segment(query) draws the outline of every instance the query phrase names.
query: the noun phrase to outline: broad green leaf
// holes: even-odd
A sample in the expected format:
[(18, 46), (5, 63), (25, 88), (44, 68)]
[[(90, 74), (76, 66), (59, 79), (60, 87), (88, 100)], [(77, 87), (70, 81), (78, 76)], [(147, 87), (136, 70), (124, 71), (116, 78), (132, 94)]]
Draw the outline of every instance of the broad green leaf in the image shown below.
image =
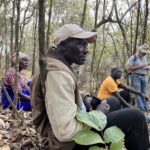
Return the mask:
[(104, 150), (104, 149), (97, 146), (93, 146), (88, 149), (90, 150)]
[(122, 129), (117, 128), (119, 127), (114, 126), (113, 127), (107, 128), (104, 133), (104, 139), (106, 143), (110, 143), (110, 142), (114, 143), (112, 142), (117, 143), (121, 141), (124, 141), (125, 134), (120, 130)]
[(102, 112), (92, 111), (90, 113), (81, 111), (82, 110), (78, 110), (76, 114), (76, 118), (81, 122), (82, 122), (95, 129), (99, 131), (103, 129), (104, 127), (105, 126), (106, 126), (107, 121), (106, 117)]
[(104, 143), (104, 142), (99, 134), (98, 134), (94, 132), (89, 130), (90, 131), (80, 131), (74, 135), (76, 136), (73, 137), (73, 139), (77, 144), (84, 145), (91, 145), (99, 143)]
[(123, 150), (124, 146), (124, 142), (121, 141), (117, 143), (111, 143), (110, 148), (110, 150)]
[(100, 127), (102, 131), (104, 129), (107, 123), (107, 119), (105, 114), (103, 112), (97, 111), (91, 111), (89, 112), (90, 118), (92, 121), (93, 122), (99, 126), (97, 127)]

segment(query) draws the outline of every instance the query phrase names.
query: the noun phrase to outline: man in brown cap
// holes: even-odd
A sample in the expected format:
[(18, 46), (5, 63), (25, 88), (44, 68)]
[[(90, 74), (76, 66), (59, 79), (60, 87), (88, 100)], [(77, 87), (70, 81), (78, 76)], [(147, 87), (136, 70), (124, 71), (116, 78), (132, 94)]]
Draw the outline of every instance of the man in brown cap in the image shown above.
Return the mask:
[[(96, 38), (96, 32), (87, 32), (85, 31), (77, 25), (73, 24), (66, 24), (56, 31), (55, 36), (55, 40), (56, 46), (51, 53), (48, 59), (47, 72), (47, 77), (45, 82), (46, 92), (44, 96), (40, 87), (39, 80), (35, 77), (31, 85), (31, 96), (33, 107), (33, 113), (34, 123), (38, 132), (43, 136), (48, 137), (49, 142), (50, 150), (88, 150), (89, 147), (80, 146), (75, 143), (72, 139), (75, 134), (79, 131), (90, 129), (86, 124), (80, 122), (76, 119), (76, 115), (77, 107), (83, 111), (87, 111), (79, 92), (78, 84), (76, 76), (71, 66), (74, 63), (80, 65), (84, 64), (88, 51), (87, 47), (88, 43), (95, 42)], [(108, 122), (107, 127), (117, 125), (125, 134), (125, 145), (128, 150), (147, 150), (149, 145), (148, 135), (146, 123), (144, 115), (139, 110), (135, 109), (126, 109), (113, 112), (108, 114), (107, 117)]]
[[(148, 81), (147, 83), (146, 68), (144, 67), (148, 66), (147, 57), (146, 59), (146, 54), (148, 54), (150, 53), (150, 49), (148, 44), (144, 44), (140, 46), (139, 45), (137, 53), (131, 56), (129, 59), (127, 65), (128, 63), (128, 70), (132, 73), (130, 74), (131, 82), (131, 86), (135, 89), (146, 95), (147, 93), (147, 87)], [(145, 99), (139, 95), (136, 96), (136, 101), (138, 108), (144, 112), (145, 111), (147, 111), (148, 105), (147, 107), (147, 103)]]

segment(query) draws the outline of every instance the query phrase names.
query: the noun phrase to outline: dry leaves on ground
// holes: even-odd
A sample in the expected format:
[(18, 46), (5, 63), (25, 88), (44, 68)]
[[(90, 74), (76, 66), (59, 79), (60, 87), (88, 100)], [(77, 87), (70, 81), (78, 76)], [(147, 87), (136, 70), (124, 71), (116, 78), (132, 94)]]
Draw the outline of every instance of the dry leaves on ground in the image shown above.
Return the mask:
[[(2, 110), (4, 109), (1, 109), (0, 114), (0, 150), (21, 150), (19, 149), (26, 150), (45, 149), (43, 145), (43, 142), (39, 135), (37, 135), (37, 134), (32, 123), (32, 117), (31, 112), (20, 111), (19, 114), (23, 119), (24, 123), (20, 123), (22, 122), (17, 118), (18, 119), (14, 119), (12, 116), (12, 111), (8, 109)], [(32, 143), (34, 141), (37, 147), (35, 148)]]

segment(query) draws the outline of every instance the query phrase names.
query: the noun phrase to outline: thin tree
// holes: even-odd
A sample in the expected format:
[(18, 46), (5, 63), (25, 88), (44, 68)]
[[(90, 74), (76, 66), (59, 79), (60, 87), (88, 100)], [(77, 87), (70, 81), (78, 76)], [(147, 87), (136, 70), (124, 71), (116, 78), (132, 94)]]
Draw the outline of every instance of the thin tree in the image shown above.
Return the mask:
[(7, 40), (8, 32), (8, 28), (7, 30), (8, 26), (6, 16), (7, 7), (7, 3), (8, 2), (4, 1), (4, 21), (5, 31), (3, 32), (5, 32), (4, 36), (5, 48), (5, 63), (6, 61), (5, 66), (5, 73), (8, 68), (8, 62), (9, 64), (8, 60), (9, 61), (8, 57), (8, 53), (7, 50), (8, 52), (7, 47), (8, 46), (7, 42), (8, 44)]
[(146, 32), (147, 34), (147, 24), (149, 12), (148, 8), (149, 4), (148, 0), (145, 0), (145, 7), (144, 20), (143, 29), (142, 40), (142, 44), (144, 44), (146, 39), (146, 34), (147, 36)]
[[(14, 46), (14, 42), (13, 44), (14, 38), (14, 24), (15, 10), (15, 0), (13, 0), (12, 3), (13, 5), (12, 10), (12, 14), (10, 20), (10, 25), (11, 23), (10, 30), (11, 30), (10, 33), (10, 50), (12, 53)], [(11, 66), (13, 62), (12, 61), (11, 59)]]
[[(96, 43), (94, 43), (92, 57), (91, 65), (90, 70), (90, 93), (93, 94), (93, 70), (95, 58), (95, 55), (96, 51), (95, 53), (96, 49)], [(95, 15), (94, 31), (96, 31), (97, 27), (98, 12), (99, 8), (100, 0), (96, 0), (96, 4)]]
[(140, 15), (141, 7), (141, 0), (138, 0), (138, 4), (137, 13), (136, 28), (135, 36), (134, 47), (133, 53), (136, 53), (137, 42), (138, 38), (139, 26)]
[(50, 3), (48, 15), (48, 25), (47, 32), (46, 45), (47, 50), (49, 46), (49, 42), (50, 30), (50, 26), (51, 22), (52, 10), (53, 0), (50, 0)]
[(40, 73), (40, 77), (42, 89), (43, 93), (45, 93), (45, 86), (46, 72), (46, 68), (47, 64), (46, 55), (45, 40), (45, 0), (38, 0), (39, 8), (39, 29), (38, 27), (39, 31), (39, 59)]
[(89, 0), (84, 0), (84, 5), (82, 14), (82, 18), (80, 24), (81, 27), (85, 26), (84, 25), (86, 13), (87, 5), (87, 1)]
[(29, 10), (29, 6), (31, 5), (30, 2), (31, 4), (31, 0), (28, 0), (27, 7), (25, 9), (23, 19), (22, 28), (20, 25), (20, 43), (19, 44), (21, 49), (23, 36), (24, 35), (24, 31), (26, 23), (26, 16)]
[(123, 26), (121, 20), (123, 20), (119, 18), (117, 7), (117, 5), (115, 2), (115, 13), (118, 24), (122, 34), (125, 45), (127, 50), (128, 54), (130, 53), (130, 46), (128, 41), (126, 32)]
[(33, 35), (33, 39), (34, 37), (33, 42), (33, 49), (32, 62), (32, 75), (36, 74), (35, 73), (35, 64), (36, 58), (35, 60), (36, 56), (35, 58), (36, 53), (37, 41), (37, 28), (38, 14), (38, 10), (36, 10), (35, 13), (35, 22), (33, 26), (33, 32), (34, 30)]
[(18, 83), (17, 85), (18, 81), (19, 65), (19, 49), (20, 51), (19, 42), (19, 31), (20, 17), (20, 0), (16, 0), (17, 15), (16, 23), (15, 28), (15, 44), (16, 58), (16, 63), (15, 70), (16, 68), (15, 80), (14, 95), (14, 104), (16, 105), (18, 97)]

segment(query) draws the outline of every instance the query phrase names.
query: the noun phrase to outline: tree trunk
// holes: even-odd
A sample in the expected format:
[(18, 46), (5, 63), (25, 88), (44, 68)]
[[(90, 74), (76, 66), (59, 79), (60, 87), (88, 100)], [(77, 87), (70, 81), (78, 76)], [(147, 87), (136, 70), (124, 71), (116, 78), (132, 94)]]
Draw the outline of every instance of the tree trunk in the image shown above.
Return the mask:
[(148, 7), (149, 3), (148, 0), (145, 0), (145, 12), (144, 17), (145, 15), (144, 20), (143, 30), (142, 39), (142, 44), (144, 44), (146, 39), (146, 34), (147, 36), (146, 32), (147, 34), (147, 23), (149, 12)]
[(7, 5), (5, 0), (4, 3), (4, 14), (5, 20), (4, 18), (5, 22), (4, 20), (5, 31), (4, 38), (5, 45), (4, 43), (5, 47), (5, 72), (6, 72), (9, 66), (9, 61), (8, 57), (7, 46), (8, 45), (7, 42), (8, 44), (7, 39), (8, 33), (7, 29), (8, 31), (7, 26), (7, 21), (6, 17)]
[[(90, 94), (93, 94), (93, 70), (95, 58), (96, 44), (97, 43), (94, 43), (93, 50), (92, 58), (90, 70)], [(97, 21), (98, 16), (98, 12), (100, 1), (98, 0), (96, 0), (96, 4), (95, 17), (94, 31), (96, 31)]]
[(141, 3), (141, 0), (138, 0), (138, 4), (137, 15), (136, 30), (135, 36), (134, 47), (133, 53), (136, 53), (137, 42), (138, 38), (139, 26), (140, 12), (141, 5), (140, 7)]
[(47, 50), (49, 46), (49, 42), (50, 30), (50, 26), (52, 13), (52, 6), (53, 0), (50, 0), (50, 6), (48, 16), (48, 25), (47, 32), (46, 45)]
[(115, 12), (117, 21), (121, 31), (123, 38), (127, 51), (128, 55), (130, 55), (130, 46), (127, 39), (126, 31), (125, 31), (121, 22), (119, 18), (116, 4), (115, 5)]
[(45, 41), (45, 0), (38, 0), (39, 4), (39, 59), (40, 73), (40, 77), (42, 88), (43, 93), (45, 93), (45, 87), (46, 71), (47, 62), (46, 57)]
[(26, 20), (26, 16), (28, 12), (31, 1), (32, 0), (28, 0), (28, 3), (26, 8), (24, 14), (23, 20), (22, 27), (20, 25), (20, 41), (19, 46), (21, 49), (23, 37), (24, 33), (24, 29), (26, 24), (25, 22)]
[(15, 30), (15, 44), (16, 58), (16, 66), (15, 67), (16, 71), (15, 80), (14, 95), (14, 104), (16, 105), (18, 97), (18, 83), (17, 85), (18, 81), (19, 65), (19, 49), (20, 51), (19, 42), (19, 29), (20, 15), (20, 0), (16, 0), (17, 16)]
[(33, 55), (32, 59), (33, 57), (32, 62), (32, 75), (36, 74), (35, 73), (35, 60), (36, 62), (35, 58), (35, 54), (37, 45), (36, 46), (37, 38), (37, 27), (38, 15), (37, 17), (38, 13), (37, 15), (38, 11), (36, 9), (36, 11), (35, 14), (36, 12), (35, 18), (35, 22), (33, 32), (34, 30), (34, 36), (33, 34), (34, 38), (34, 41), (33, 46), (34, 44), (33, 51)]
[[(12, 52), (14, 48), (14, 43), (13, 45), (14, 39), (14, 24), (15, 10), (15, 0), (13, 0), (13, 4), (12, 15), (10, 19), (11, 23), (11, 27), (9, 28), (11, 28), (10, 39), (10, 51)], [(11, 61), (11, 66), (12, 64), (12, 59)]]
[(82, 28), (84, 26), (85, 18), (86, 13), (87, 3), (88, 0), (84, 0), (84, 6), (83, 10), (82, 17), (80, 25)]

